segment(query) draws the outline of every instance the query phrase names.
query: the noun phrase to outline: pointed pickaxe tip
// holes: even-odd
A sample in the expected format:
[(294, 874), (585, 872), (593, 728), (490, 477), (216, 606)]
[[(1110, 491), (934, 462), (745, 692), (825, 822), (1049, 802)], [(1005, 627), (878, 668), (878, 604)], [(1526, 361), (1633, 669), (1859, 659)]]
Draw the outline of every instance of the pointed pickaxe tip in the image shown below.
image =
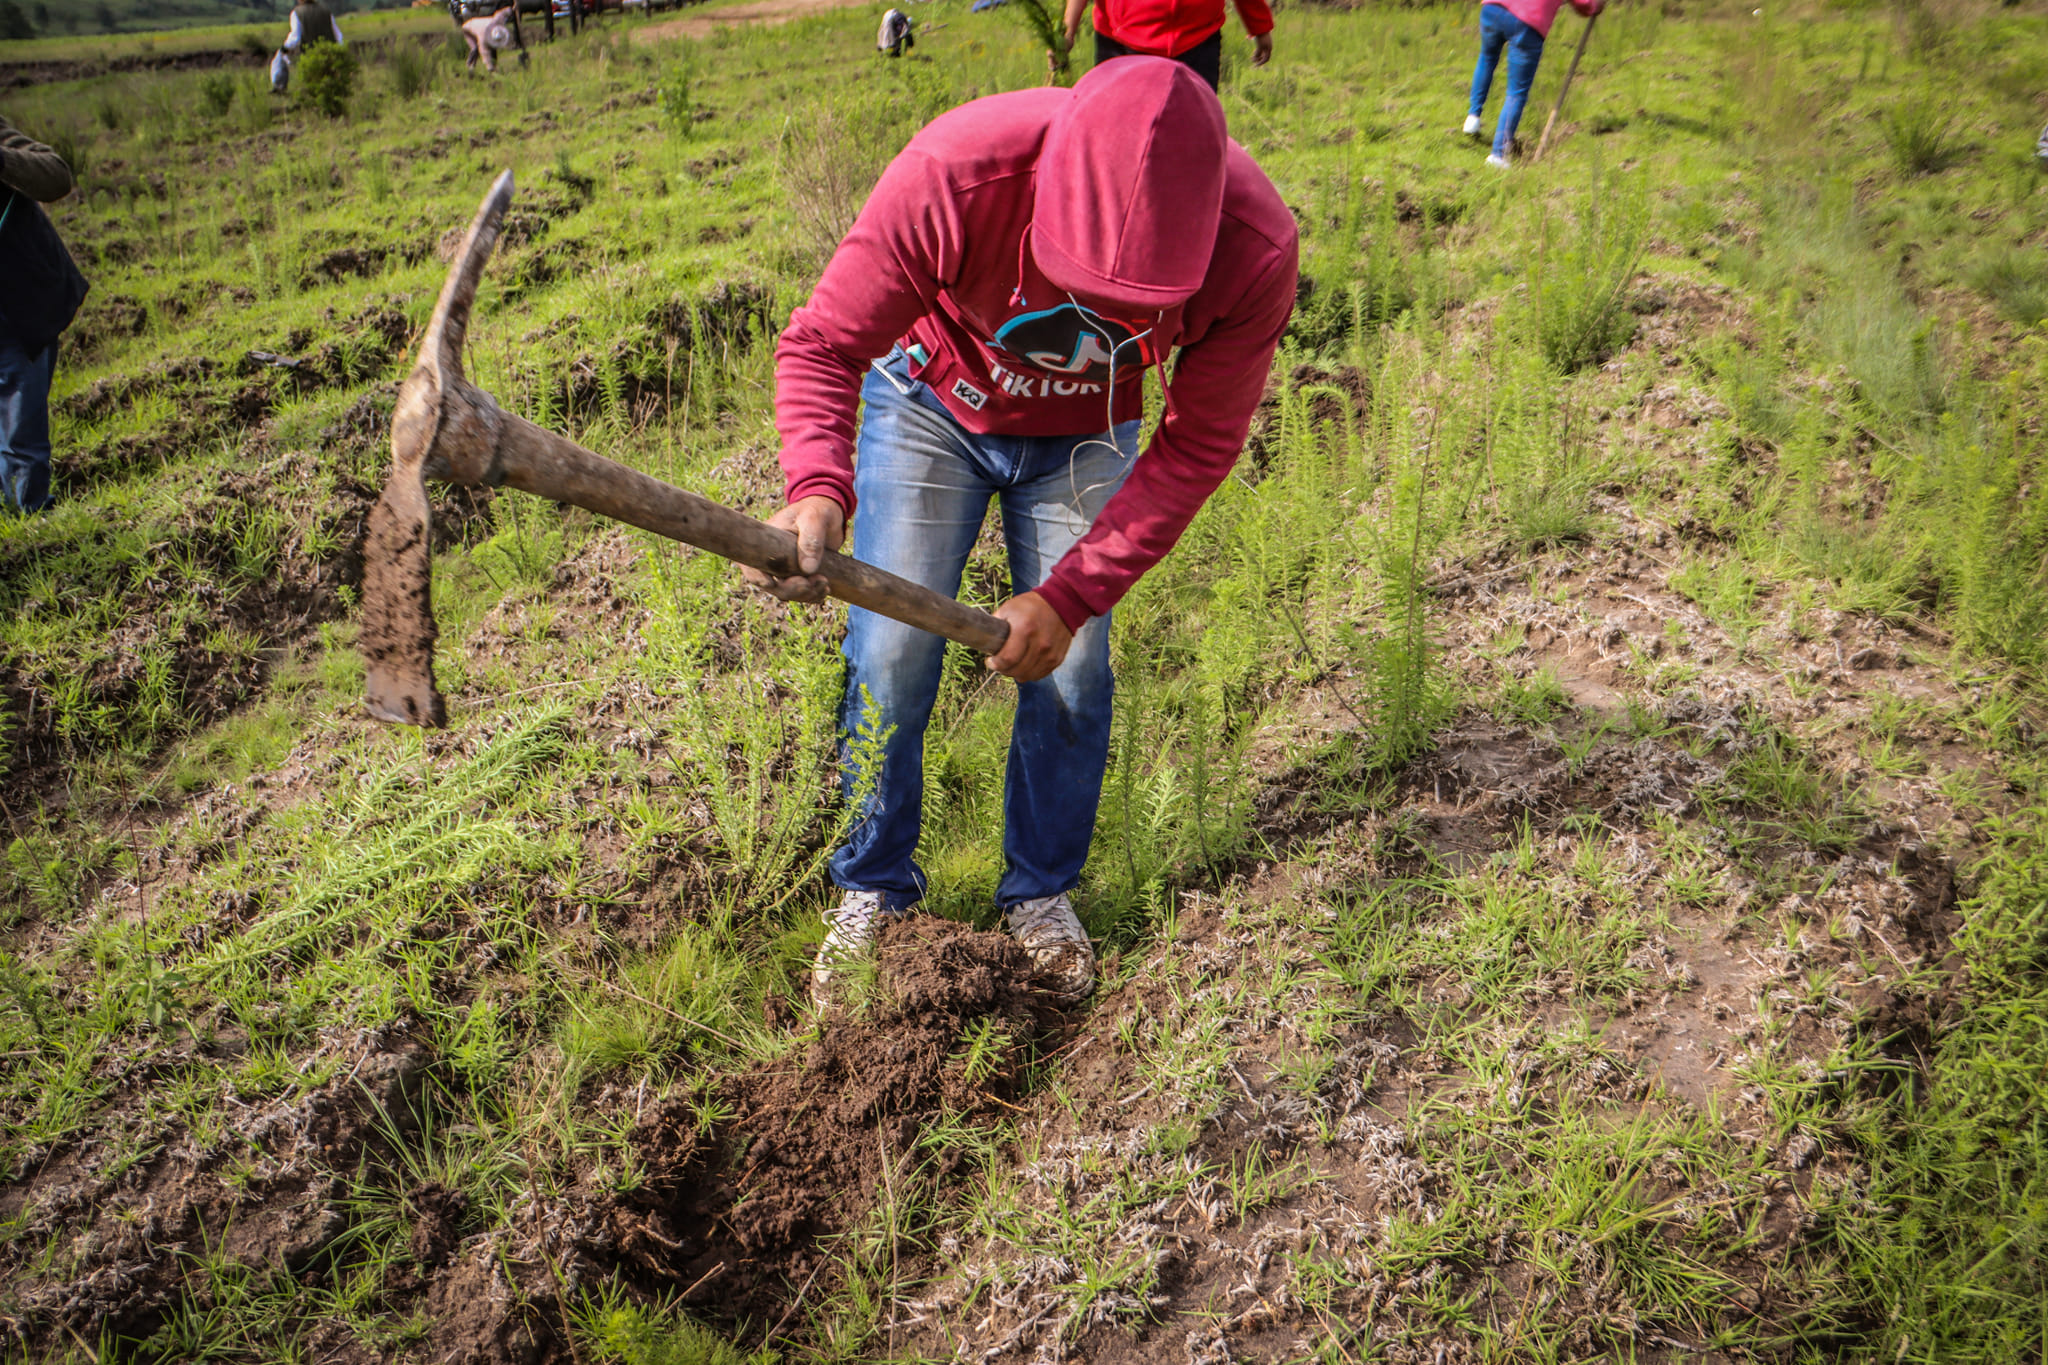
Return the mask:
[[(514, 191), (513, 173), (508, 169), (496, 179), (482, 201), (454, 259), (421, 342), (418, 360), (401, 388), (392, 423), (393, 466), (382, 496), (368, 519), (360, 644), (366, 663), (366, 708), (375, 718), (392, 723), (438, 726), (445, 723), (445, 707), (433, 678), (433, 653), (437, 630), (431, 603), (431, 505), (424, 482), (428, 469), (465, 484), (495, 483), (496, 406), (463, 382), (461, 357), (474, 296)], [(457, 450), (438, 450), (451, 426), (465, 434)]]

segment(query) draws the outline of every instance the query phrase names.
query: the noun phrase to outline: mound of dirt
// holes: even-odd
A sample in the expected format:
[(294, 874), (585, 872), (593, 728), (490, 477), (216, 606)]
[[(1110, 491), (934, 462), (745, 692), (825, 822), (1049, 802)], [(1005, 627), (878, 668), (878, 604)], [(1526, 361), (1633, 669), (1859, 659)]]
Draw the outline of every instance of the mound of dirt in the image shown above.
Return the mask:
[(1010, 1105), (1052, 1015), (1028, 982), (1030, 963), (1015, 939), (921, 916), (884, 931), (875, 986), (865, 1014), (835, 1013), (800, 1055), (763, 1062), (735, 1079), (725, 1096), (736, 1115), (706, 1136), (686, 1104), (671, 1104), (644, 1119), (635, 1140), (649, 1179), (618, 1202), (605, 1220), (620, 1259), (664, 1284), (688, 1286), (691, 1306), (735, 1319), (771, 1314), (789, 1293), (817, 1273), (816, 1239), (855, 1225), (874, 1208), (878, 1195), (912, 1181), (947, 1183), (966, 1165), (958, 1151), (935, 1147), (926, 1133), (936, 1118), (978, 1126), (995, 1121)]

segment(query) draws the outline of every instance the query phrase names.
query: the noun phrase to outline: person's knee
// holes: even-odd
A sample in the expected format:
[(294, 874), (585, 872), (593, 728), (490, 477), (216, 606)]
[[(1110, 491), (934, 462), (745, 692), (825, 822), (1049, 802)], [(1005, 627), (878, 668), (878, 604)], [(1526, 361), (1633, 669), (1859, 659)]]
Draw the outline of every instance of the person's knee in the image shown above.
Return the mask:
[(1076, 633), (1064, 662), (1045, 680), (1055, 687), (1064, 701), (1070, 706), (1106, 703), (1113, 690), (1113, 675), (1109, 646), (1108, 618), (1093, 618)]
[(881, 618), (874, 618), (881, 623), (856, 623), (849, 629), (844, 652), (849, 664), (847, 706), (850, 715), (874, 707), (889, 725), (930, 705), (943, 663), (944, 641), (937, 636)]

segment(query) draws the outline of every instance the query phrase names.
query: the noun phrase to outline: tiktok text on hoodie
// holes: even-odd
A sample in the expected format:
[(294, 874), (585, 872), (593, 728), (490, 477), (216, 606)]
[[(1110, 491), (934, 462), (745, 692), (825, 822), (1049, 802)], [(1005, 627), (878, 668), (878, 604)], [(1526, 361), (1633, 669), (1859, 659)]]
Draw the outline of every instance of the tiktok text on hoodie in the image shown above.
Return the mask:
[(1297, 246), (1295, 223), (1266, 175), (1225, 133), (1213, 93), (1175, 62), (1132, 56), (1098, 66), (1071, 91), (1047, 88), (985, 97), (935, 119), (889, 166), (807, 304), (795, 311), (778, 347), (776, 404), (788, 501), (821, 493), (853, 512), (852, 469), (858, 391), (868, 364), (902, 344), (916, 376), (963, 427), (977, 433), (1030, 436), (1087, 435), (1142, 414), (1142, 373), (1176, 351), (1164, 421), (1092, 528), (1037, 590), (1071, 628), (1107, 611), (1170, 550), (1238, 457), (1296, 296)]

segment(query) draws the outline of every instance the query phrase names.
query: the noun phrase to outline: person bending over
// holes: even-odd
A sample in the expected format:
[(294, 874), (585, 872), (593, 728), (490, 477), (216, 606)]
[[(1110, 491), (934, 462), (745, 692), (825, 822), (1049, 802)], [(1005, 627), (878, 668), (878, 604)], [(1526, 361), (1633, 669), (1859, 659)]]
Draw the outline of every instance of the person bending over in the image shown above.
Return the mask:
[[(1095, 63), (1099, 64), (1118, 57), (1141, 54), (1169, 58), (1190, 66), (1214, 89), (1220, 89), (1220, 67), (1225, 17), (1223, 0), (1094, 0)], [(1253, 65), (1263, 66), (1271, 59), (1274, 19), (1267, 0), (1232, 0), (1254, 44)], [(1070, 51), (1078, 39), (1080, 21), (1091, 0), (1067, 0), (1064, 15), (1066, 43)]]
[(326, 42), (345, 43), (337, 21), (329, 10), (317, 0), (300, 0), (290, 12), (288, 33), (283, 50), (295, 57), (306, 47)]
[[(839, 547), (851, 516), (854, 557), (953, 596), (992, 499), (998, 501), (1014, 595), (996, 610), (1011, 634), (987, 666), (1019, 683), (1005, 787), (1004, 871), (994, 897), (1046, 988), (1070, 1003), (1093, 989), (1094, 953), (1071, 903), (1093, 835), (1111, 734), (1110, 609), (1169, 550), (1236, 461), (1295, 301), (1296, 225), (1272, 183), (1228, 135), (1217, 94), (1183, 64), (1138, 56), (1095, 67), (1071, 90), (1049, 87), (983, 97), (935, 119), (890, 164), (806, 304), (796, 310), (777, 347), (776, 412), (787, 503), (771, 523), (796, 533), (802, 577), (748, 579), (787, 601), (822, 601), (821, 556)], [(844, 791), (862, 801), (828, 868), (842, 895), (814, 964), (811, 989), (822, 1005), (835, 970), (871, 951), (880, 924), (915, 907), (927, 883), (915, 859), (923, 801), (925, 732), (940, 684), (944, 640), (857, 607), (849, 611), (840, 759)], [(1143, 375), (1178, 349), (1161, 424), (1140, 453)]]
[(459, 27), (467, 49), (466, 70), (474, 70), (481, 58), (488, 73), (496, 73), (498, 51), (517, 46), (523, 64), (529, 58), (514, 22), (514, 8), (508, 4), (492, 13), (465, 20)]
[(891, 8), (883, 16), (877, 33), (877, 50), (893, 57), (900, 57), (903, 52), (915, 47), (914, 27), (909, 17), (897, 9)]
[(0, 290), (0, 511), (34, 514), (51, 508), (50, 479), (51, 451), (48, 402), (59, 336), (75, 315), (89, 288), (40, 204), (62, 200), (75, 185), (70, 167), (56, 151), (26, 136), (0, 116), (0, 261), (5, 261), (6, 288)]
[[(1480, 50), (1471, 87), (1469, 109), (1462, 131), (1470, 138), (1481, 133), (1481, 113), (1504, 47), (1507, 54), (1506, 88), (1487, 164), (1503, 168), (1510, 164), (1515, 133), (1536, 73), (1546, 39), (1556, 15), (1566, 0), (1485, 0), (1480, 9)], [(1575, 10), (1588, 18), (1599, 13), (1605, 0), (1568, 0)]]

